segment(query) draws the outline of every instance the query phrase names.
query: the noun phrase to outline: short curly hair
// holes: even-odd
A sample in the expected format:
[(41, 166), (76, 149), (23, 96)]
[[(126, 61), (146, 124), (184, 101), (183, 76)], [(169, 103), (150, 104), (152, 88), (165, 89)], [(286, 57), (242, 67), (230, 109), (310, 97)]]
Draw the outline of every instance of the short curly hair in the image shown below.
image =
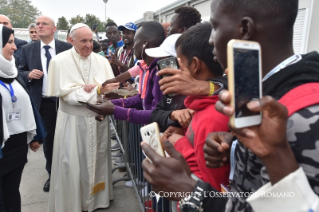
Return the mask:
[(192, 26), (196, 25), (196, 24), (201, 22), (201, 15), (198, 10), (193, 7), (187, 6), (183, 6), (185, 7), (181, 7), (175, 10), (175, 13), (179, 14), (179, 21), (180, 27), (184, 27), (187, 29), (191, 27)]

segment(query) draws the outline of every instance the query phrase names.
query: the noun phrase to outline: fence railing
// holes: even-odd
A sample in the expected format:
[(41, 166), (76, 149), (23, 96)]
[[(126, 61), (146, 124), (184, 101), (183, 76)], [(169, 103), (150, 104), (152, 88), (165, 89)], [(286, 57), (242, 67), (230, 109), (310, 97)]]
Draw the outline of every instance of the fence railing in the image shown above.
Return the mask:
[(151, 186), (146, 181), (143, 176), (143, 172), (141, 164), (143, 159), (145, 158), (140, 145), (141, 141), (140, 130), (141, 125), (134, 124), (123, 121), (115, 120), (112, 116), (110, 119), (115, 129), (116, 137), (119, 143), (125, 159), (125, 166), (121, 166), (113, 168), (112, 172), (120, 168), (126, 168), (127, 173), (127, 177), (122, 178), (113, 180), (113, 185), (121, 181), (132, 180), (135, 193), (139, 205), (142, 212), (176, 212), (176, 203), (168, 200), (169, 199), (162, 198), (157, 202), (155, 197), (150, 197), (149, 194), (152, 190)]

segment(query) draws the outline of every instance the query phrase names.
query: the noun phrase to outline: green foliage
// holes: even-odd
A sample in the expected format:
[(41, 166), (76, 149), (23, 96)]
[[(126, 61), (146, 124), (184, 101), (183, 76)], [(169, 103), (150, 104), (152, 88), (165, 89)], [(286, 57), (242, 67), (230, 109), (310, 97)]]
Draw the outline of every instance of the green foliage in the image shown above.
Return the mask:
[[(93, 31), (93, 27), (96, 23), (98, 33), (99, 32), (104, 32), (105, 30), (105, 22), (100, 20), (98, 17), (92, 14), (86, 14), (85, 17), (78, 15), (75, 17), (71, 18), (69, 22), (70, 22), (71, 26), (77, 23), (83, 23), (87, 24)], [(108, 18), (107, 22), (111, 22), (113, 21), (112, 19)]]
[(107, 23), (112, 22), (113, 22), (115, 21), (109, 18), (107, 19)]
[(0, 0), (0, 13), (9, 17), (14, 28), (26, 28), (30, 25), (28, 24), (34, 23), (37, 17), (41, 15), (41, 13), (37, 8), (32, 5), (30, 0)]
[(58, 17), (57, 28), (59, 30), (68, 30), (69, 28), (69, 24), (65, 17), (63, 16), (59, 18)]
[(70, 26), (72, 26), (78, 23), (84, 23), (85, 21), (85, 20), (82, 16), (78, 15), (70, 19), (69, 23), (72, 25)]

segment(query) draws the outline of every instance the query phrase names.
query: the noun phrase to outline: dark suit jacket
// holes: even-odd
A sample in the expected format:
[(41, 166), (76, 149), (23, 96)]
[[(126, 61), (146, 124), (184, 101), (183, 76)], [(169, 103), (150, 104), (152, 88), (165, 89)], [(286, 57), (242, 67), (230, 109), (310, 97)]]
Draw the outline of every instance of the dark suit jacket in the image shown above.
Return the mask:
[[(34, 69), (39, 69), (37, 70), (43, 71), (42, 67), (41, 58), (41, 41), (37, 41), (26, 45), (22, 48), (22, 53), (18, 70), (21, 77), (25, 82), (36, 105), (39, 110), (41, 104), (42, 94), (43, 78), (39, 79), (33, 79), (30, 83), (27, 77), (30, 72)], [(64, 51), (68, 50), (72, 48), (72, 45), (63, 41), (55, 40), (56, 55)]]
[(17, 64), (19, 64), (21, 56), (21, 50), (24, 45), (28, 44), (27, 41), (19, 39), (15, 37), (15, 38), (14, 42), (17, 48), (17, 50), (15, 50), (14, 54), (16, 61)]

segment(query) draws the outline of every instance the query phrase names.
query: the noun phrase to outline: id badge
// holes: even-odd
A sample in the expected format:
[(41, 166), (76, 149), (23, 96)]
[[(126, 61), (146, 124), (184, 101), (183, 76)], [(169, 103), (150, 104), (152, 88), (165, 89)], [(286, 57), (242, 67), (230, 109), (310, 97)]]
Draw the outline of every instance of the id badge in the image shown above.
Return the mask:
[(21, 110), (19, 109), (15, 109), (11, 110), (8, 110), (7, 115), (7, 121), (16, 121), (21, 119)]

